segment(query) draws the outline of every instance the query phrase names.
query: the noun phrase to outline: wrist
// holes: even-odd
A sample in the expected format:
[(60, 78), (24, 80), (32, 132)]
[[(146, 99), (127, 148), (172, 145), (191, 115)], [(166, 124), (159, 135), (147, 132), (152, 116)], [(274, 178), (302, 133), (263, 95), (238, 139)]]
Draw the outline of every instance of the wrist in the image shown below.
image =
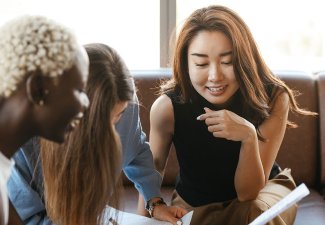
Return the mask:
[(155, 197), (153, 198), (152, 198), (148, 201), (147, 202), (145, 208), (149, 213), (151, 218), (154, 214), (154, 210), (156, 206), (164, 205), (168, 205), (164, 202), (163, 198), (159, 197)]
[(246, 133), (247, 134), (245, 138), (242, 141), (243, 144), (249, 144), (249, 143), (251, 144), (255, 142), (257, 141), (255, 140), (258, 140), (257, 136), (257, 132), (254, 126), (253, 127), (252, 123), (250, 127), (249, 125)]

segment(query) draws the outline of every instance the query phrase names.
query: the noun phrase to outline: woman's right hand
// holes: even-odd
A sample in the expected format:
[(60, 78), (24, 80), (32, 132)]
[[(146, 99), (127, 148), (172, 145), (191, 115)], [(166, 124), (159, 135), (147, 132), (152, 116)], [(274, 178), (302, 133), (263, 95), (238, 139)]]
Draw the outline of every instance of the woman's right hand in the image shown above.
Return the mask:
[(228, 140), (245, 142), (246, 141), (257, 137), (256, 129), (255, 129), (254, 125), (245, 119), (230, 111), (226, 110), (222, 110), (214, 111), (206, 107), (205, 109), (205, 113), (201, 115), (196, 119), (204, 121), (208, 127), (209, 132), (211, 132), (215, 137), (224, 138)]

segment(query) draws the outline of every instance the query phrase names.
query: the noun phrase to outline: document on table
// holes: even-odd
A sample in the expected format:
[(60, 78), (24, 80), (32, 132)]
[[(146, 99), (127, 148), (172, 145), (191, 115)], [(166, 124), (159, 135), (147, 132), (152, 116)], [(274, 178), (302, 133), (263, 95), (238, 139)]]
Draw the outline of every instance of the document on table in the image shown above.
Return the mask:
[(270, 208), (263, 213), (252, 222), (248, 225), (264, 225), (278, 215), (284, 211), (292, 206), (310, 193), (310, 192), (306, 186), (306, 185), (302, 183), (301, 185), (300, 185), (291, 192), (286, 196)]
[[(131, 213), (120, 211), (114, 208), (108, 207), (107, 208), (105, 212), (105, 217), (104, 224), (102, 225), (171, 225), (171, 223), (154, 219), (155, 218), (150, 218)], [(192, 219), (193, 211), (190, 211), (184, 216), (179, 220), (182, 222), (182, 225), (190, 225), (191, 219)]]

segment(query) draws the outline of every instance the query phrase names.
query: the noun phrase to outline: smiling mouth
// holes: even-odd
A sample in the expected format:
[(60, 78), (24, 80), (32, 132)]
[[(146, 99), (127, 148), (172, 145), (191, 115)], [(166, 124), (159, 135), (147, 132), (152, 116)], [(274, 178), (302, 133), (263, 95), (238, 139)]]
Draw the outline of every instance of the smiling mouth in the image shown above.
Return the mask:
[(77, 127), (80, 123), (80, 121), (83, 117), (83, 113), (81, 112), (79, 112), (72, 120), (69, 125), (69, 127), (73, 129)]
[(80, 119), (73, 119), (70, 123), (71, 128), (73, 128), (73, 129), (79, 125), (80, 121)]
[(207, 88), (210, 92), (215, 93), (223, 92), (226, 88), (226, 86), (223, 86), (219, 87), (207, 87)]

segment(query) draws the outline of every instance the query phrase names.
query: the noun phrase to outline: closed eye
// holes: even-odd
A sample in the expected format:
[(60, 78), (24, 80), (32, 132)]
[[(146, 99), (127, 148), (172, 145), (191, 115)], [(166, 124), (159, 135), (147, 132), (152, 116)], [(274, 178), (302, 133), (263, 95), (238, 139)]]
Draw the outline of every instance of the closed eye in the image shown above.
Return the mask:
[(196, 64), (198, 63), (194, 64), (198, 67), (203, 67), (209, 65), (207, 63), (201, 64)]
[(227, 65), (231, 65), (232, 63), (232, 61), (228, 61), (230, 62), (221, 62), (221, 64)]

